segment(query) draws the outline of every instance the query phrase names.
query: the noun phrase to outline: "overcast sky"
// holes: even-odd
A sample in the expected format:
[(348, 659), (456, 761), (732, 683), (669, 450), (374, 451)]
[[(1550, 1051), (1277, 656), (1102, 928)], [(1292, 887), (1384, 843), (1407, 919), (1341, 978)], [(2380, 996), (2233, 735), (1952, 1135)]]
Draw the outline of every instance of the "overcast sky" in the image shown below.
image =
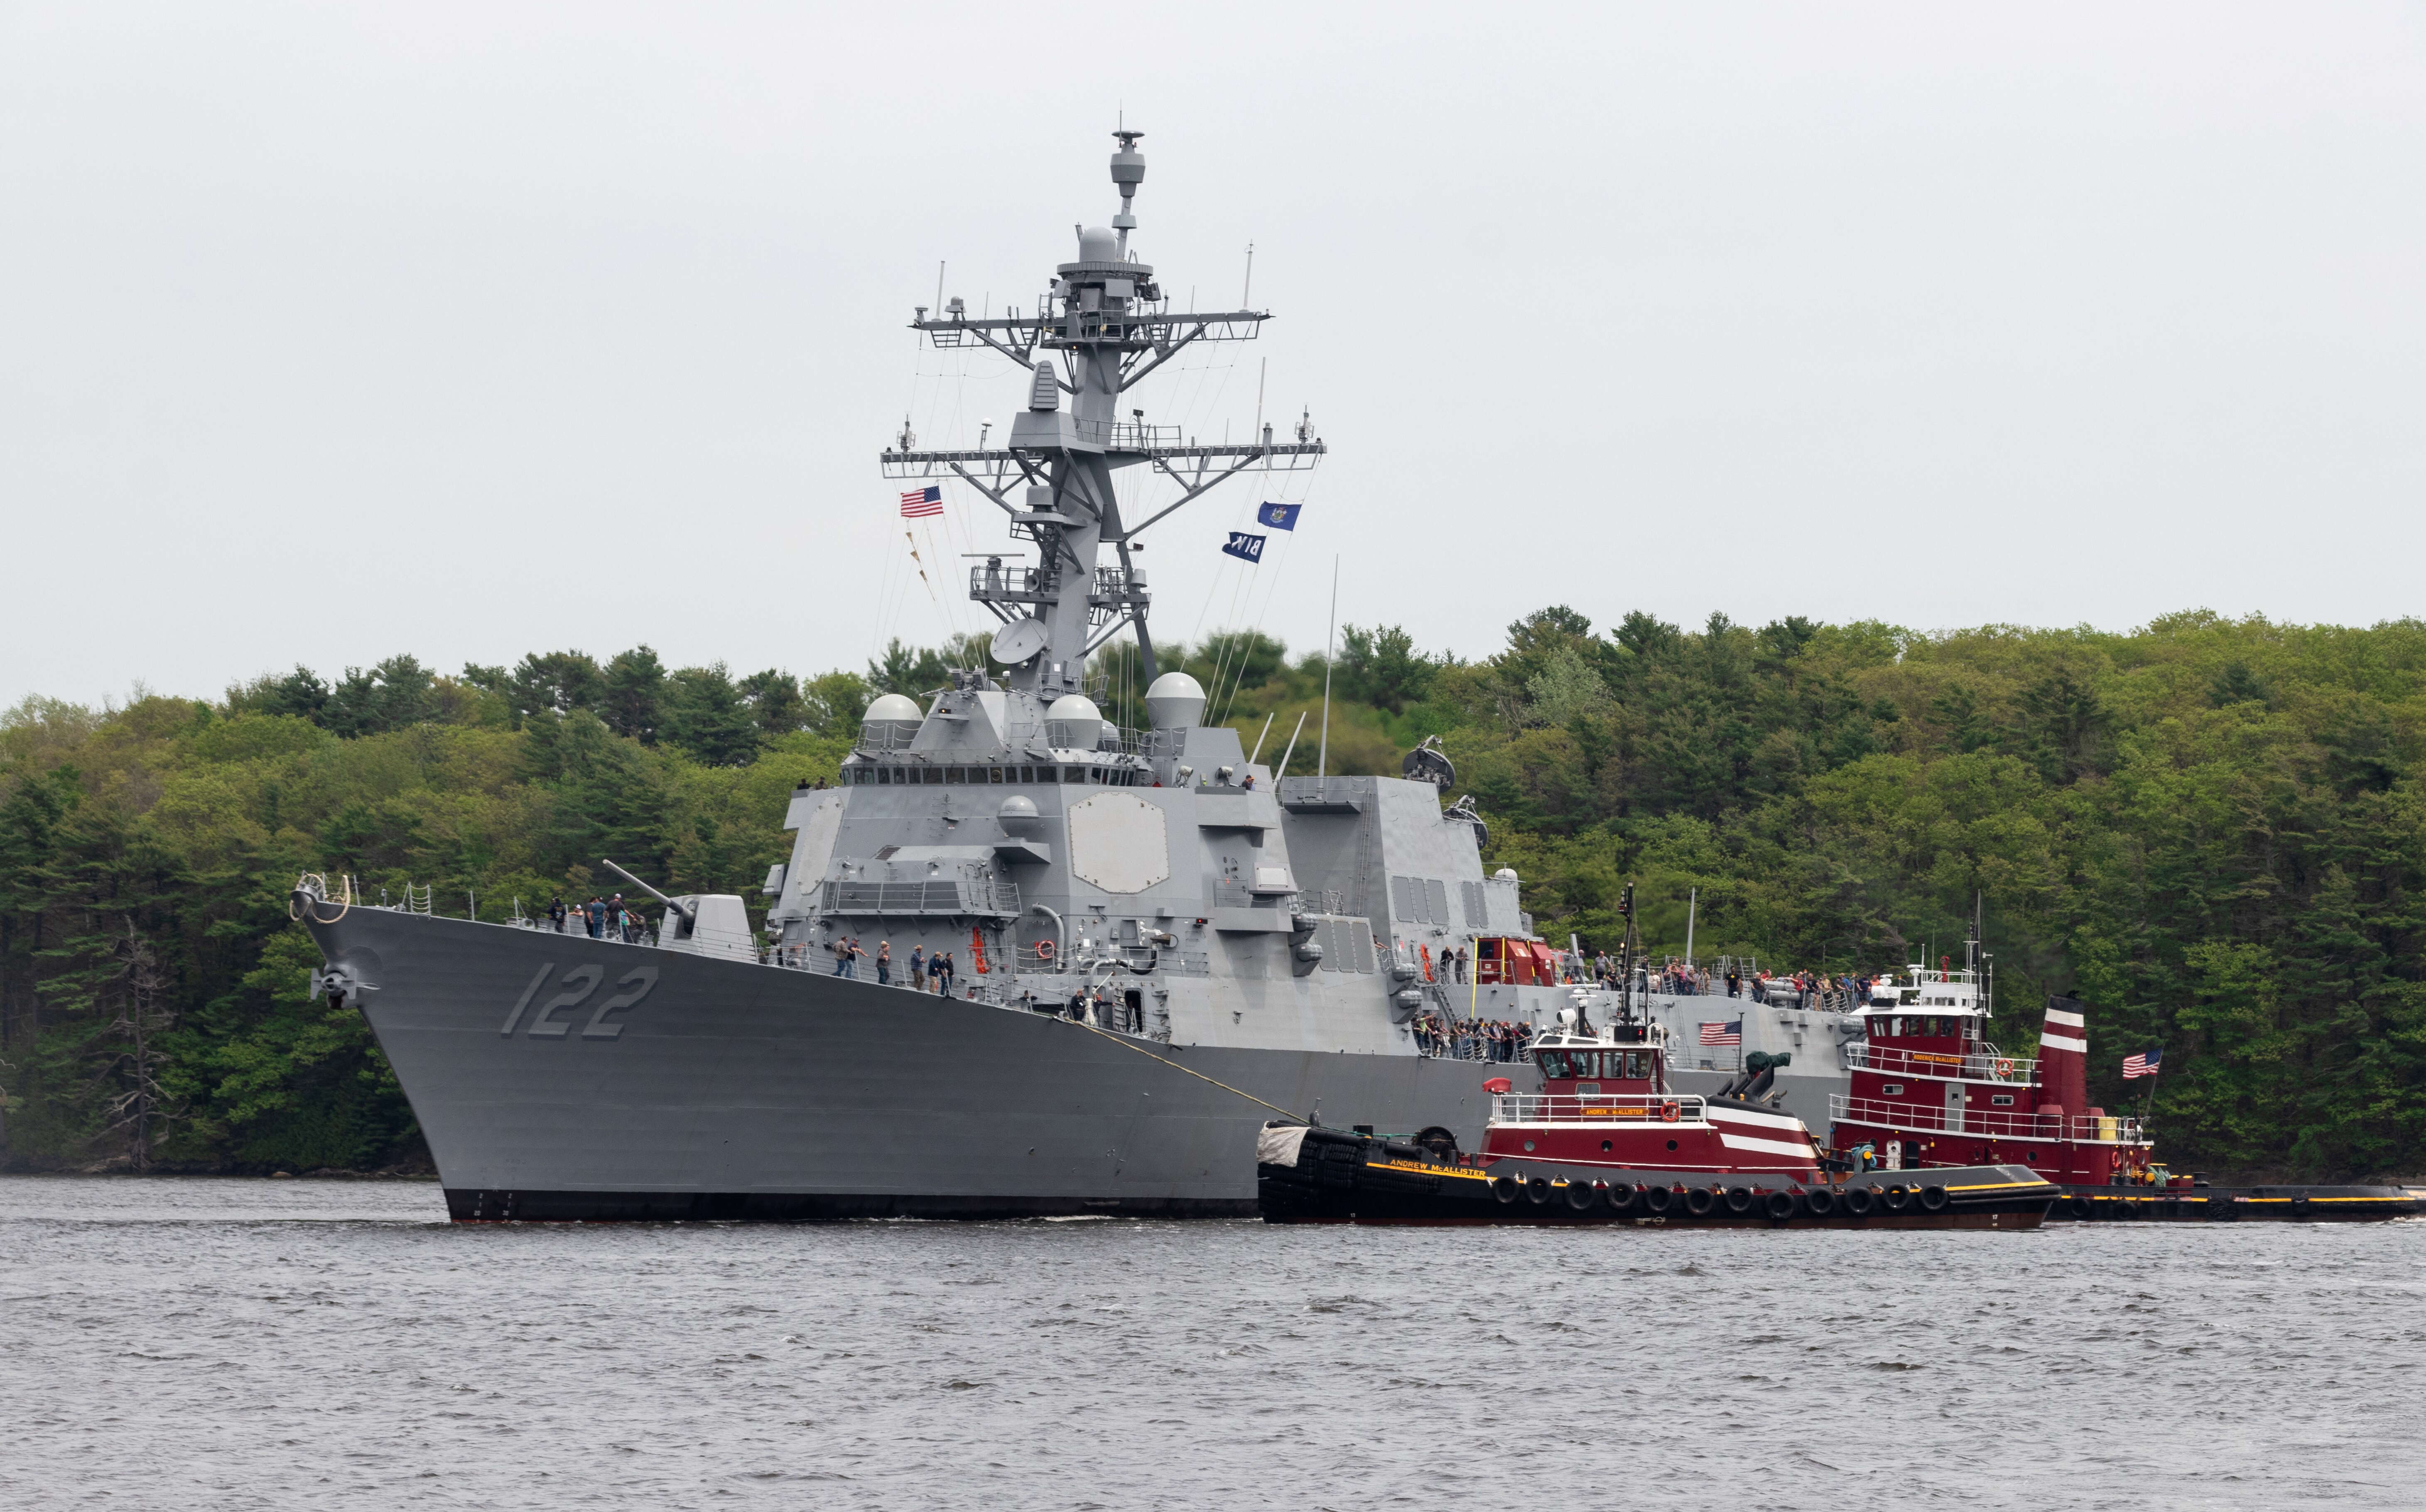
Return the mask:
[[(1136, 247), (1181, 298), (1235, 306), (1254, 244), (1252, 301), (1275, 314), (1261, 341), (1217, 349), (1124, 402), (1209, 438), (1309, 410), (1334, 453), (1310, 479), (1236, 482), (1149, 534), (1161, 638), (1253, 619), (1300, 649), (1321, 644), (1333, 557), (1343, 620), (1407, 623), (1424, 646), (1486, 655), (1522, 612), (1565, 601), (1605, 624), (1637, 606), (1675, 620), (1880, 618), (1921, 629), (1996, 621), (2126, 628), (2181, 607), (2364, 624), (2422, 608), (2426, 24), (2417, 7), (1244, 7), (40, 5), (0, 4), (0, 698), (201, 694), (300, 660), (326, 672), (406, 651), (448, 670), (560, 646), (812, 672), (981, 622), (972, 604), (919, 587), (877, 453), (909, 413), (923, 443), (966, 442), (1020, 403), (1011, 364), (919, 351), (904, 322), (936, 292), (1022, 306), (1116, 203), (1105, 166), (1118, 112), (1147, 132)], [(1250, 574), (1216, 550), (1262, 496), (1306, 501), (1302, 526)], [(957, 484), (947, 527), (917, 543), (941, 578), (1004, 534)]]

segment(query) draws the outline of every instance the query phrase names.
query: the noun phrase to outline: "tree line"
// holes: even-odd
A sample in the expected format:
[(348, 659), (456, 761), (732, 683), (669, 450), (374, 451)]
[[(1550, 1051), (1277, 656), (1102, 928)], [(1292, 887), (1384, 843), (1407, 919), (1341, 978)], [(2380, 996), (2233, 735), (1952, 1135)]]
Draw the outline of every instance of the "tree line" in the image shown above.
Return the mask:
[[(1401, 626), (1347, 626), (1331, 664), (1250, 629), (1156, 651), (1205, 684), (1211, 714), (1291, 771), (1388, 772), (1425, 735), (1439, 735), (1492, 827), (1487, 865), (1517, 868), (1541, 934), (1613, 946), (1627, 882), (1651, 949), (1682, 951), (1690, 907), (1696, 956), (1749, 957), (1772, 970), (1877, 971), (1955, 954), (1977, 898), (1996, 957), (2001, 1045), (2028, 1054), (2042, 995), (2060, 990), (2092, 1004), (2093, 1088), (2110, 1107), (2149, 1093), (2118, 1080), (2125, 1054), (2163, 1048), (2153, 1115), (2175, 1167), (2330, 1175), (2413, 1170), (2426, 1107), (2426, 625), (2296, 626), (2185, 612), (2127, 633), (1990, 627), (1925, 635), (1877, 622), (1679, 625), (1552, 605), (1514, 622), (1496, 653), (1475, 662), (1423, 651)], [(863, 667), (810, 676), (665, 665), (644, 645), (601, 659), (568, 650), (442, 674), (403, 654), (368, 668), (265, 675), (213, 700), (150, 698), (100, 711), (35, 698), (0, 718), (0, 1158), (19, 1167), (374, 1168), (422, 1159), (409, 1111), (358, 1015), (304, 997), (314, 949), (285, 916), (285, 892), (303, 870), (350, 874), (372, 900), (427, 885), (440, 911), (495, 919), (595, 891), (595, 859), (608, 854), (677, 890), (743, 893), (784, 853), (783, 806), (796, 781), (832, 779), (871, 699), (927, 693), (985, 658), (978, 637), (931, 648), (893, 642)], [(1126, 644), (1099, 655), (1108, 716), (1142, 725), (1143, 667)], [(1325, 675), (1333, 692), (1327, 748), (1317, 733)]]

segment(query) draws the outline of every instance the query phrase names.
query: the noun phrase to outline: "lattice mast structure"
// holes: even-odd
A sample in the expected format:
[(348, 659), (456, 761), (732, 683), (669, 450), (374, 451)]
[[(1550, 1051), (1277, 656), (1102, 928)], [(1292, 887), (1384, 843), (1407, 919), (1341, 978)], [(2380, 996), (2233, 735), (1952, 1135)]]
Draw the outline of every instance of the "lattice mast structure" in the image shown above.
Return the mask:
[[(1327, 450), (1304, 414), (1288, 440), (1276, 441), (1270, 423), (1247, 443), (1195, 444), (1174, 428), (1147, 425), (1141, 408), (1120, 419), (1123, 397), (1192, 344), (1253, 340), (1268, 311), (1173, 312), (1153, 269), (1130, 252), (1134, 196), (1145, 173), (1139, 131), (1118, 130), (1109, 169), (1121, 201), (1110, 227), (1077, 227), (1077, 260), (1059, 265), (1034, 314), (971, 317), (957, 296), (932, 315), (922, 305), (912, 324), (942, 349), (981, 345), (1019, 363), (1031, 373), (1027, 400), (1002, 449), (920, 451), (907, 424), (881, 464), (892, 479), (960, 477), (1007, 513), (1012, 533), (1037, 549), (1033, 565), (995, 556), (971, 571), (970, 596), (1003, 622), (994, 640), (995, 659), (1014, 667), (1011, 684), (1047, 700), (1083, 688), (1087, 658), (1124, 628), (1133, 626), (1146, 680), (1156, 677), (1146, 573), (1132, 560), (1132, 545), (1145, 530), (1238, 474), (1311, 469)], [(1124, 520), (1113, 485), (1116, 471), (1143, 464), (1174, 480), (1180, 497), (1135, 524)]]

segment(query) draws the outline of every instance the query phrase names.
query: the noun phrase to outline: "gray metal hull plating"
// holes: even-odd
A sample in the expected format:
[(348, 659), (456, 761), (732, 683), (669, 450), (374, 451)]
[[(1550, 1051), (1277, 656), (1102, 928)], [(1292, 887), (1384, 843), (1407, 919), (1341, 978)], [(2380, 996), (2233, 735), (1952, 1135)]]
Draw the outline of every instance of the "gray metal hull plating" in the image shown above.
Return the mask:
[[(1489, 1106), (1480, 1083), (1498, 1073), (1533, 1085), (1533, 1069), (1396, 1055), (1162, 1045), (1109, 1036), (1055, 1018), (849, 980), (684, 953), (458, 921), (360, 909), (314, 929), (325, 954), (371, 986), (361, 1005), (414, 1108), (458, 1218), (834, 1217), (903, 1214), (985, 1216), (1113, 1212), (1210, 1214), (1253, 1212), (1255, 1131), (1274, 1113), (1239, 1093), (1330, 1122), (1405, 1132), (1442, 1123), (1474, 1149)], [(639, 1002), (593, 1024), (613, 986), (642, 967), (658, 973)], [(576, 1007), (540, 1017), (560, 986), (593, 965), (603, 985)]]

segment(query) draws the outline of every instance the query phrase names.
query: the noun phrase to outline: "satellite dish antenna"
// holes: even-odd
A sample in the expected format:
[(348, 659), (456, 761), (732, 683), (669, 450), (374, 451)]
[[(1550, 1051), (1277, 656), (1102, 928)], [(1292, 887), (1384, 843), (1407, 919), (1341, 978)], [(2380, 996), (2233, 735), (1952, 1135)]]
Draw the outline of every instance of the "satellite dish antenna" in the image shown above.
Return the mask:
[(1008, 666), (1021, 665), (1032, 659), (1045, 649), (1049, 640), (1048, 629), (1042, 620), (1030, 616), (1005, 625), (994, 635), (991, 646), (991, 655), (997, 663)]

